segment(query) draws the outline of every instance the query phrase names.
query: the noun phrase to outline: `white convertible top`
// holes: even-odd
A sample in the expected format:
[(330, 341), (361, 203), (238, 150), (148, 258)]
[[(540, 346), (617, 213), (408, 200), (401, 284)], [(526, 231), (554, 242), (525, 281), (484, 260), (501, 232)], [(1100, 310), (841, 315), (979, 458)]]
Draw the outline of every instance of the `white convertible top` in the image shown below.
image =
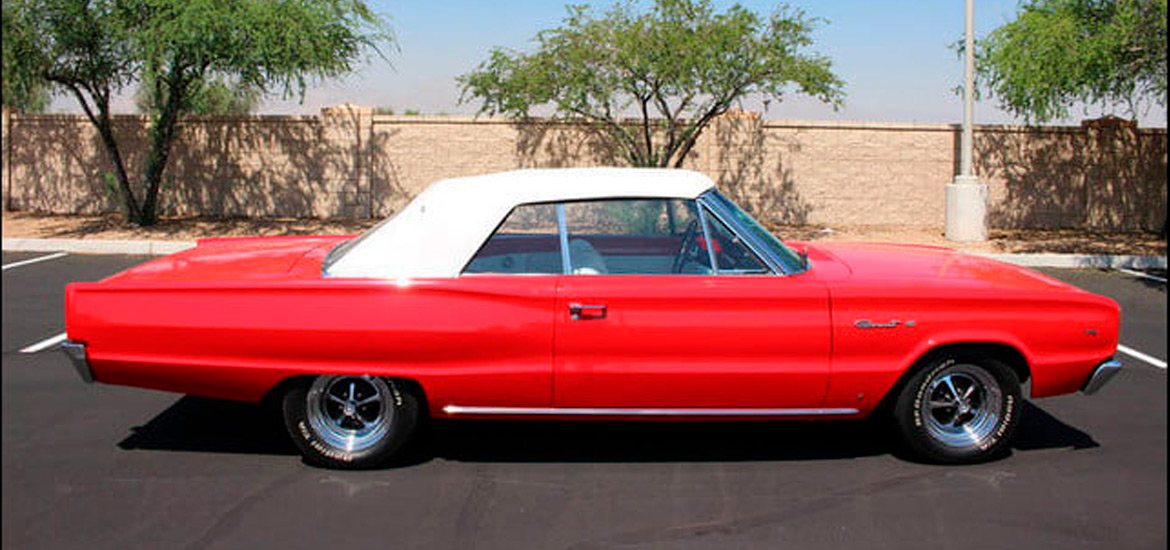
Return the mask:
[(528, 169), (477, 176), (439, 180), (432, 184), (403, 209), (368, 233), (326, 268), (325, 276), (399, 279), (430, 277), (455, 277), (515, 205), (522, 204), (608, 198), (667, 198), (694, 199), (715, 185), (709, 178), (697, 172), (675, 169), (612, 168), (575, 168), (571, 169)]

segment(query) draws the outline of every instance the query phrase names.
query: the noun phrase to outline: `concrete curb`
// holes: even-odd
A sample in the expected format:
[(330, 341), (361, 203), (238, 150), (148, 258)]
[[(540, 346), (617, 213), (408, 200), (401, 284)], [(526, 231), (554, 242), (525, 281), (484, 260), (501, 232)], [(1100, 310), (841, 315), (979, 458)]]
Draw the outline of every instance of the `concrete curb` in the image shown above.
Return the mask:
[(6, 238), (2, 241), (2, 250), (7, 251), (54, 252), (60, 251), (74, 253), (145, 255), (164, 255), (195, 247), (195, 242), (191, 241), (112, 240), (84, 239), (58, 239)]
[(997, 254), (973, 252), (965, 252), (1026, 267), (1078, 268), (1116, 269), (1120, 268), (1135, 269), (1167, 269), (1167, 256), (1083, 254), (1037, 253), (1007, 254)]
[[(168, 254), (195, 247), (195, 241), (104, 240), (88, 239), (57, 239), (7, 238), (2, 240), (2, 250), (8, 251), (92, 253), (99, 254), (161, 255)], [(1080, 254), (1038, 253), (1016, 254), (1001, 254), (961, 251), (966, 253), (990, 258), (1027, 267), (1130, 269), (1167, 269), (1167, 256)]]

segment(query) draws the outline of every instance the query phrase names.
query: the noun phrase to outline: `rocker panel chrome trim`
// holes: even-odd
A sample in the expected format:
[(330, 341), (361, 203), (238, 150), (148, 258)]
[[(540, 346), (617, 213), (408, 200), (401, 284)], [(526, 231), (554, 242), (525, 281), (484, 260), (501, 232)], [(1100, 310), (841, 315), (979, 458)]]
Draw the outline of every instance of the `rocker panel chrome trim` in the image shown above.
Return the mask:
[(857, 414), (860, 410), (852, 408), (811, 408), (765, 409), (661, 408), (568, 408), (466, 406), (448, 405), (443, 407), (443, 411), (450, 415), (512, 415), (535, 416), (745, 416), (803, 416), (846, 415)]

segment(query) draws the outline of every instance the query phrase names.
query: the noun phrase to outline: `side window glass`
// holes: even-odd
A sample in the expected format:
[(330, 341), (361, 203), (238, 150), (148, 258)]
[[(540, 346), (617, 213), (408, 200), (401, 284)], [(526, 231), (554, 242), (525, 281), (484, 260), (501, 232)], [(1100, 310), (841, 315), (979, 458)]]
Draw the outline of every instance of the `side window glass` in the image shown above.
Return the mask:
[(532, 204), (516, 206), (470, 261), (462, 273), (546, 274), (561, 274), (562, 266), (556, 209), (553, 204)]
[(564, 205), (570, 260), (574, 275), (623, 274), (708, 274), (712, 272), (697, 208), (694, 201), (674, 199), (616, 199), (612, 200), (572, 202)]
[(712, 241), (712, 247), (718, 268), (720, 274), (759, 274), (770, 273), (769, 268), (725, 225), (721, 221), (708, 211), (704, 211), (704, 216), (707, 220)]

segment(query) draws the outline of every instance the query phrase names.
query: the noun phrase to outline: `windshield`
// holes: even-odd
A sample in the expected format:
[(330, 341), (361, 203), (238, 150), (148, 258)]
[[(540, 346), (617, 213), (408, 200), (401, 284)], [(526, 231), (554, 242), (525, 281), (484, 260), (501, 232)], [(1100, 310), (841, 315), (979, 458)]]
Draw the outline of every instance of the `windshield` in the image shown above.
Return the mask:
[(759, 245), (767, 248), (767, 252), (776, 260), (781, 262), (785, 273), (796, 273), (805, 270), (805, 263), (802, 256), (788, 247), (761, 225), (751, 216), (717, 190), (712, 190), (704, 194), (708, 199), (734, 218), (735, 222), (744, 230), (750, 233), (751, 238)]

